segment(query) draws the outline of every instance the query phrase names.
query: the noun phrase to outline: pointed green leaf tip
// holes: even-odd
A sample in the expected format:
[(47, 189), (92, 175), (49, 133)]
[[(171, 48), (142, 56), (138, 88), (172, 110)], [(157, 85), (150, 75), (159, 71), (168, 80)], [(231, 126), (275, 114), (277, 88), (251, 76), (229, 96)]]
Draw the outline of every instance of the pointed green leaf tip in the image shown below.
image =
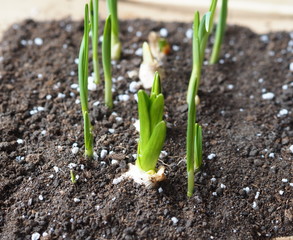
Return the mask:
[(194, 15), (193, 30), (194, 31), (193, 38), (198, 38), (198, 33), (200, 22), (200, 16), (198, 11), (196, 11)]
[(90, 0), (90, 21), (92, 36), (91, 35), (92, 45), (92, 56), (94, 75), (94, 80), (96, 84), (99, 84), (100, 82), (100, 71), (98, 51), (98, 46), (99, 38), (98, 40), (99, 26), (99, 12), (98, 14), (99, 8), (99, 0)]
[(166, 124), (163, 120), (164, 102), (164, 97), (161, 91), (161, 87), (160, 76), (156, 72), (150, 98), (142, 89), (138, 93), (138, 106), (140, 126), (140, 138), (138, 148), (138, 157), (136, 163), (143, 171), (147, 172), (151, 170), (154, 171), (162, 148), (165, 140), (166, 134)]
[(144, 152), (144, 149), (150, 137), (150, 126), (149, 107), (150, 103), (149, 98), (146, 93), (142, 90), (141, 89), (138, 93), (138, 110), (140, 125), (140, 138), (139, 142), (140, 148), (140, 152)]
[(211, 26), (210, 25), (211, 16), (211, 12), (207, 12), (205, 15), (205, 26), (206, 32), (208, 32), (209, 34)]
[(160, 77), (158, 73), (159, 72), (155, 72), (154, 81), (152, 86), (151, 95), (153, 94), (158, 95), (161, 93), (161, 84)]
[(112, 83), (111, 62), (111, 15), (109, 15), (106, 20), (104, 28), (103, 38), (102, 47), (102, 60), (104, 72), (105, 86), (105, 104), (110, 108), (114, 107), (113, 106), (112, 91)]

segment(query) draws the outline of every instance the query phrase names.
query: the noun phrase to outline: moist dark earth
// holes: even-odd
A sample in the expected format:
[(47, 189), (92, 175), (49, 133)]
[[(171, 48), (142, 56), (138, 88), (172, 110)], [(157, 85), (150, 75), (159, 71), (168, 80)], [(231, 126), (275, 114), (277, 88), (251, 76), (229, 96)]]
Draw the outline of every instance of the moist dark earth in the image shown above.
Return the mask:
[[(112, 64), (114, 87), (114, 109), (104, 107), (103, 80), (96, 90), (89, 93), (89, 104), (94, 136), (94, 149), (99, 158), (94, 160), (84, 159), (83, 123), (77, 88), (77, 58), (84, 24), (66, 19), (61, 21), (39, 22), (29, 20), (13, 25), (5, 34), (0, 45), (0, 137), (0, 239), (88, 239), (270, 239), (274, 237), (293, 235), (293, 154), (289, 147), (293, 145), (293, 122), (292, 117), (293, 95), (293, 79), (290, 64), (292, 60), (293, 34), (288, 32), (277, 32), (260, 35), (240, 26), (229, 26), (225, 36), (220, 62), (214, 65), (204, 64), (199, 94), (201, 102), (197, 109), (197, 121), (203, 128), (204, 166), (195, 178), (195, 193), (190, 199), (186, 195), (187, 189), (185, 151), (187, 114), (186, 93), (191, 70), (191, 39), (186, 36), (192, 24), (155, 22), (148, 20), (121, 21), (122, 59)], [(138, 134), (133, 124), (137, 118), (137, 104), (134, 93), (129, 90), (131, 82), (138, 82), (137, 72), (141, 63), (140, 48), (151, 30), (158, 31), (166, 27), (172, 51), (164, 60), (165, 77), (162, 82), (165, 99), (165, 119), (168, 123), (166, 142), (163, 148), (166, 153), (158, 162), (166, 167), (167, 179), (154, 189), (147, 189), (128, 179), (114, 186), (113, 180), (128, 170), (127, 164), (135, 162)], [(70, 169), (79, 177), (74, 185), (70, 179)], [(212, 37), (205, 55), (208, 60), (211, 48)]]

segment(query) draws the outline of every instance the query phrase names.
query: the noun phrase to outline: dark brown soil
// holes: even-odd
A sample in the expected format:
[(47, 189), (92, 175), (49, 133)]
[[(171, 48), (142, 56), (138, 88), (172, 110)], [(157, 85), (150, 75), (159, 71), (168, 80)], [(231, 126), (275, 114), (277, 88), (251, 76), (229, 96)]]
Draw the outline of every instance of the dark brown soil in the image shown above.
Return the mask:
[[(90, 105), (95, 139), (95, 151), (99, 156), (103, 149), (112, 152), (102, 159), (87, 162), (83, 155), (83, 131), (80, 105), (75, 102), (80, 96), (71, 85), (77, 82), (77, 67), (76, 63), (82, 32), (82, 23), (65, 20), (57, 22), (36, 22), (29, 20), (12, 27), (7, 31), (0, 45), (0, 111), (1, 115), (0, 130), (0, 239), (37, 239), (39, 233), (42, 239), (241, 239), (269, 239), (276, 236), (293, 236), (293, 171), (292, 153), (289, 148), (293, 143), (293, 122), (292, 117), (293, 95), (293, 80), (289, 65), (292, 60), (293, 36), (286, 32), (271, 33), (261, 36), (239, 26), (229, 26), (223, 47), (221, 63), (212, 66), (204, 64), (200, 92), (201, 103), (198, 109), (198, 122), (203, 126), (204, 146), (204, 167), (197, 176), (195, 194), (189, 200), (186, 196), (186, 173), (185, 150), (186, 122), (187, 118), (186, 91), (191, 69), (191, 40), (184, 35), (192, 24), (174, 23), (158, 23), (146, 20), (125, 21), (121, 23), (123, 50), (122, 60), (113, 65), (113, 76), (116, 80), (114, 93), (115, 105), (113, 110), (117, 116), (103, 106), (103, 84), (98, 86), (98, 90), (90, 93)], [(141, 57), (134, 54), (146, 38), (150, 30), (159, 31), (163, 26), (169, 30), (168, 40), (172, 46), (179, 46), (179, 51), (173, 50), (165, 62), (166, 78), (163, 82), (165, 100), (165, 118), (169, 126), (164, 150), (169, 154), (159, 162), (167, 167), (167, 180), (155, 189), (149, 190), (130, 181), (114, 185), (112, 180), (127, 171), (127, 163), (133, 163), (136, 151), (138, 134), (132, 124), (137, 116), (137, 109), (134, 93), (128, 92), (131, 81), (138, 81), (138, 77), (130, 78), (126, 72), (139, 69)], [(76, 185), (70, 182), (70, 166), (79, 177)], [(272, 92), (275, 97), (270, 100), (262, 99), (265, 92)], [(124, 102), (119, 100), (120, 94), (129, 94), (130, 99)], [(71, 153), (75, 142), (79, 148), (78, 154)], [(279, 115), (282, 109), (288, 110), (287, 114)], [(37, 38), (42, 38), (43, 44), (39, 46)], [(112, 165), (112, 159), (119, 161)], [(108, 129), (115, 129), (113, 134)]]

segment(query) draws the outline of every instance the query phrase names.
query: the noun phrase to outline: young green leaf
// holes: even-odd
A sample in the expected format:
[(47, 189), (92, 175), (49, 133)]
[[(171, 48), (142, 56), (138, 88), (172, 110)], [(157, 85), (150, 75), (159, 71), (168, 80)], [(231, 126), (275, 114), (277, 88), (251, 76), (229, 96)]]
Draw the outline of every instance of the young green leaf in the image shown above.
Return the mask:
[(195, 157), (194, 162), (194, 167), (195, 171), (198, 171), (200, 168), (202, 164), (202, 127), (200, 126), (196, 123), (195, 126), (195, 141), (194, 154)]
[(164, 105), (164, 98), (163, 94), (159, 94), (154, 100), (151, 104), (149, 112), (150, 112), (150, 128), (151, 132), (152, 132), (157, 124), (161, 121), (162, 121), (163, 117)]
[(210, 7), (209, 12), (211, 12), (211, 15), (209, 21), (209, 25), (210, 25), (208, 29), (209, 30), (208, 33), (210, 33), (212, 29), (212, 27), (214, 23), (213, 20), (214, 22), (214, 17), (217, 5), (217, 0), (212, 0), (211, 6)]
[(102, 60), (104, 72), (105, 84), (105, 103), (109, 108), (113, 108), (112, 89), (112, 83), (111, 64), (111, 19), (111, 15), (109, 15), (106, 20), (104, 28), (103, 40), (102, 45)]
[(149, 109), (150, 103), (149, 98), (146, 93), (142, 90), (139, 90), (138, 95), (138, 112), (140, 124), (140, 138), (139, 142), (140, 148), (140, 152), (144, 152), (144, 148), (149, 140), (151, 132), (150, 129), (150, 122)]
[(166, 134), (166, 124), (163, 120), (156, 125), (148, 142), (143, 152), (142, 156), (139, 157), (139, 166), (146, 172), (151, 170), (155, 171), (156, 164), (158, 160), (162, 148), (165, 140)]
[(194, 127), (196, 116), (195, 94), (195, 92), (194, 88), (192, 92), (191, 90), (191, 95), (189, 100), (188, 103), (188, 118), (186, 146), (187, 152), (187, 157), (186, 155), (187, 160), (187, 164), (188, 184), (188, 190), (187, 194), (189, 197), (192, 196), (194, 187), (194, 157), (195, 159), (194, 152), (195, 131)]
[(99, 65), (98, 52), (98, 46), (99, 38), (98, 40), (99, 26), (99, 13), (98, 15), (99, 7), (99, 0), (91, 0), (90, 3), (90, 20), (91, 24), (92, 40), (92, 46), (93, 58), (93, 62), (94, 76), (95, 82), (97, 85), (100, 81)]
[(211, 64), (215, 64), (218, 61), (220, 53), (221, 47), (223, 41), (227, 18), (228, 6), (228, 0), (222, 0), (221, 12), (220, 13), (219, 20), (217, 26), (215, 40), (213, 47), (212, 56), (211, 54), (210, 62)]
[(210, 25), (211, 15), (212, 13), (211, 12), (207, 12), (205, 15), (205, 29), (208, 34), (210, 31)]
[(200, 47), (200, 41), (198, 35), (201, 22), (199, 20), (199, 14), (198, 10), (195, 14), (193, 27), (194, 29), (192, 42), (193, 56), (193, 64), (192, 73), (189, 81), (187, 98), (187, 102), (190, 103), (190, 101), (193, 101), (192, 95), (194, 90), (195, 92), (195, 96), (197, 95), (197, 91), (201, 75), (201, 65), (200, 52), (201, 54)]
[(166, 134), (166, 124), (163, 120), (164, 101), (164, 97), (161, 92), (161, 88), (160, 77), (156, 72), (150, 98), (142, 89), (138, 93), (138, 112), (140, 124), (140, 138), (138, 146), (138, 154), (136, 164), (140, 169), (146, 172), (151, 171), (152, 173), (156, 173), (155, 169), (157, 161), (164, 143), (165, 138)]
[(117, 60), (120, 59), (121, 52), (122, 46), (119, 39), (119, 26), (117, 8), (117, 0), (107, 0), (108, 8), (109, 12), (111, 16), (112, 21), (111, 32), (111, 57), (113, 60)]
[(154, 96), (155, 96), (159, 95), (162, 91), (161, 82), (160, 77), (158, 72), (155, 72), (154, 80), (151, 91), (151, 97)]
[(201, 70), (207, 41), (213, 25), (213, 19), (215, 12), (217, 0), (212, 0), (209, 12), (204, 15), (201, 21), (199, 19), (199, 13), (197, 12), (195, 13), (193, 26), (194, 26), (193, 39), (192, 44), (193, 52), (193, 66), (188, 88), (187, 98), (188, 108), (187, 136), (186, 142), (187, 156), (187, 163), (188, 185), (187, 194), (189, 197), (192, 196), (194, 188), (194, 172), (198, 170), (202, 163), (202, 132), (201, 127), (196, 124), (196, 109), (195, 98), (197, 95), (198, 90), (201, 76)]
[(78, 78), (80, 90), (80, 99), (81, 103), (84, 122), (84, 134), (85, 150), (85, 154), (88, 158), (93, 156), (93, 139), (91, 129), (92, 128), (90, 122), (88, 114), (88, 50), (89, 40), (88, 42), (89, 34), (89, 27), (88, 10), (88, 6), (86, 3), (85, 7), (84, 28), (84, 33), (80, 48), (79, 55), (78, 74)]
[(92, 127), (89, 118), (88, 112), (86, 110), (83, 115), (84, 119), (84, 130), (85, 148), (85, 155), (89, 157), (92, 157), (93, 155), (93, 144)]

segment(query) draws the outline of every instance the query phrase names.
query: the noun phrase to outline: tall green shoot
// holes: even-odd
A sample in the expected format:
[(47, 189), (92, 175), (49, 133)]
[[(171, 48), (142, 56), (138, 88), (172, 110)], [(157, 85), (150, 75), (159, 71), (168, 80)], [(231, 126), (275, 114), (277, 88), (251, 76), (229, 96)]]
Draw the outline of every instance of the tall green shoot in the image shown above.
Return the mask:
[(84, 123), (84, 132), (85, 152), (85, 156), (89, 157), (93, 157), (93, 143), (92, 128), (89, 117), (88, 104), (88, 65), (89, 33), (89, 29), (88, 4), (85, 5), (84, 27), (84, 31), (83, 38), (81, 44), (79, 53), (78, 74), (78, 78), (80, 90), (80, 98), (81, 104)]
[(98, 15), (99, 7), (99, 0), (91, 0), (90, 3), (90, 18), (92, 37), (92, 51), (93, 57), (92, 55), (93, 60), (94, 78), (94, 80), (96, 84), (100, 83), (99, 63), (98, 54), (98, 43), (99, 39), (98, 35), (99, 31), (99, 13)]
[(112, 23), (111, 28), (111, 58), (112, 60), (116, 60), (120, 59), (122, 47), (121, 43), (119, 39), (119, 26), (117, 8), (117, 0), (107, 0), (107, 4), (109, 12), (111, 16)]
[(215, 40), (213, 47), (212, 54), (210, 60), (210, 64), (214, 64), (218, 61), (220, 53), (221, 47), (223, 40), (226, 27), (227, 18), (228, 8), (228, 0), (222, 0), (222, 4), (220, 13), (219, 20), (217, 26)]
[(111, 63), (111, 15), (109, 15), (106, 20), (105, 23), (103, 36), (102, 49), (102, 60), (104, 72), (105, 86), (105, 104), (110, 108), (114, 107), (113, 106), (112, 91), (112, 84)]
[(187, 194), (189, 197), (192, 196), (194, 189), (194, 176), (195, 172), (199, 170), (202, 164), (202, 130), (200, 126), (196, 123), (196, 108), (195, 97), (197, 96), (201, 75), (201, 70), (208, 38), (210, 34), (213, 24), (213, 20), (217, 3), (217, 0), (212, 0), (209, 12), (204, 15), (201, 21), (200, 20), (199, 12), (197, 10), (194, 15), (193, 32), (192, 46), (193, 62), (193, 66), (188, 88), (187, 98), (188, 108), (187, 138), (186, 140), (187, 158), (187, 165), (188, 185)]

